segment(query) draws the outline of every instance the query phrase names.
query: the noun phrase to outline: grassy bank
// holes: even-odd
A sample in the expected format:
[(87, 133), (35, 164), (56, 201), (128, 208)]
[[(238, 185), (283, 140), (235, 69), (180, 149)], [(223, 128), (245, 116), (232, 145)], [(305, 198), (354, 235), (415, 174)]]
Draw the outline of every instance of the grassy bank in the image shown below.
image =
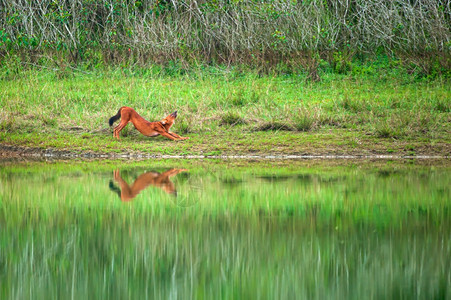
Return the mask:
[[(28, 147), (67, 149), (75, 151), (115, 152), (141, 152), (149, 154), (202, 154), (206, 155), (261, 154), (368, 154), (381, 153), (414, 155), (419, 154), (450, 155), (450, 129), (451, 92), (449, 78), (438, 77), (433, 80), (421, 79), (395, 69), (374, 70), (371, 66), (361, 66), (362, 72), (353, 72), (345, 75), (323, 72), (321, 82), (313, 83), (307, 80), (308, 74), (260, 75), (256, 72), (216, 67), (197, 69), (187, 73), (154, 67), (144, 70), (119, 69), (86, 73), (78, 71), (55, 72), (34, 70), (24, 71), (13, 79), (0, 81), (0, 143)], [(173, 142), (161, 137), (151, 138), (141, 136), (130, 124), (123, 132), (122, 141), (115, 141), (106, 121), (123, 105), (134, 107), (147, 120), (158, 120), (176, 109), (180, 114), (172, 130), (191, 139), (181, 142)]]

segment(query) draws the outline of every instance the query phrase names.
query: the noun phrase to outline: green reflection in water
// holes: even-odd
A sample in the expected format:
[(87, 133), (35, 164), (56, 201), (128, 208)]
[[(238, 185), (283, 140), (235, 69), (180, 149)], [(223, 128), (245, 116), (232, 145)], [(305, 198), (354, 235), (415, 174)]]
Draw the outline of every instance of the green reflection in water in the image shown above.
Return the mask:
[(382, 299), (445, 299), (450, 297), (451, 265), (449, 167), (383, 162), (336, 163), (316, 161), (271, 162), (159, 161), (133, 163), (117, 162), (96, 163), (78, 162), (54, 163), (3, 163), (0, 167), (0, 287), (2, 299), (15, 298), (171, 298), (233, 298)]

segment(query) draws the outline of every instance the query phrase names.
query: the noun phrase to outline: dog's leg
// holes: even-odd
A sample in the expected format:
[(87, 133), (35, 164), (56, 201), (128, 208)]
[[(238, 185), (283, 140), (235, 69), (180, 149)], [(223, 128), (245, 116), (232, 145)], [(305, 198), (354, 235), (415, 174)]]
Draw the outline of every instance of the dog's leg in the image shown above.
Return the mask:
[(173, 132), (167, 132), (178, 139), (183, 140), (190, 139), (187, 137), (182, 137), (177, 134)]
[(113, 131), (113, 137), (118, 139), (119, 141), (119, 131), (121, 130), (120, 125), (119, 125), (115, 127)]
[(172, 140), (178, 140), (178, 138), (165, 131), (158, 131), (159, 134), (168, 138)]
[(128, 123), (127, 121), (121, 120), (120, 124), (114, 129), (114, 134), (116, 134), (112, 136), (115, 136), (119, 141), (120, 139), (119, 132), (120, 134), (120, 132)]
[(117, 126), (113, 129), (113, 138), (116, 138), (116, 134)]

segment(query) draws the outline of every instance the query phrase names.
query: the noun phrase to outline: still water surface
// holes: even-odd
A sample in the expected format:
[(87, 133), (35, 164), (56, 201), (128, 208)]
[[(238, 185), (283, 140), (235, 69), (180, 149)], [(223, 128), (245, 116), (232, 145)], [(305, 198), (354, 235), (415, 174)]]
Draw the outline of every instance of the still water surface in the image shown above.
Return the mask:
[(403, 162), (266, 161), (262, 162), (228, 161), (181, 161), (113, 162), (0, 163), (0, 299), (85, 299), (90, 298), (113, 299), (191, 299), (451, 299), (451, 269), (450, 168), (437, 163), (419, 165)]

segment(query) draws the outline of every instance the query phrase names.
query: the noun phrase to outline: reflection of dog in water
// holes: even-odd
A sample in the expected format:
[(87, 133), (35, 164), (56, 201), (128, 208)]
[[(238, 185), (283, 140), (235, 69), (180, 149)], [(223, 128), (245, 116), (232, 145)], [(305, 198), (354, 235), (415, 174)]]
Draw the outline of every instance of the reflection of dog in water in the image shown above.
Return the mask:
[(187, 171), (187, 169), (171, 169), (167, 171), (162, 173), (154, 172), (147, 172), (140, 175), (134, 182), (132, 186), (129, 186), (127, 182), (120, 176), (119, 170), (114, 171), (114, 180), (119, 184), (120, 188), (114, 185), (113, 181), (110, 181), (109, 188), (118, 194), (122, 201), (129, 201), (136, 197), (141, 191), (145, 189), (150, 185), (161, 188), (167, 193), (172, 195), (177, 196), (177, 192), (173, 183), (170, 178), (182, 172)]

